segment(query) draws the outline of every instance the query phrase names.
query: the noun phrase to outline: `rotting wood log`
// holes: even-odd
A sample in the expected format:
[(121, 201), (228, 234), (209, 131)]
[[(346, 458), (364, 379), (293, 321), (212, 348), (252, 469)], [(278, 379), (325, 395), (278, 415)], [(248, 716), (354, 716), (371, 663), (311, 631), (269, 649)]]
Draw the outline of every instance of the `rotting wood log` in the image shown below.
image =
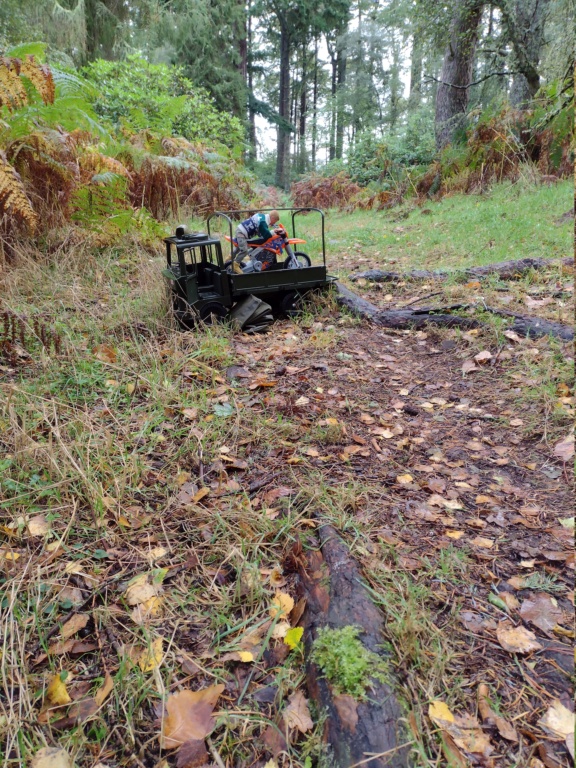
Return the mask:
[(461, 276), (465, 278), (476, 279), (482, 279), (495, 274), (503, 280), (510, 280), (520, 277), (531, 269), (541, 269), (558, 265), (567, 266), (573, 265), (573, 260), (570, 256), (560, 261), (555, 259), (533, 258), (526, 258), (501, 262), (459, 270), (415, 270), (404, 273), (374, 269), (350, 275), (349, 279), (354, 282), (362, 278), (371, 282), (389, 282), (399, 280), (443, 280), (448, 278)]
[[(485, 324), (475, 319), (445, 313), (471, 306), (458, 304), (440, 308), (381, 310), (375, 305), (351, 291), (341, 284), (336, 282), (338, 304), (345, 307), (355, 314), (384, 327), (400, 329), (418, 328), (430, 324), (446, 327), (459, 327), (467, 329), (483, 327)], [(507, 328), (523, 336), (538, 337), (549, 335), (568, 341), (574, 339), (574, 329), (570, 326), (531, 316), (517, 314), (479, 304), (478, 309), (511, 318), (515, 321)]]
[(322, 627), (337, 629), (352, 625), (362, 629), (359, 638), (367, 649), (383, 657), (382, 648), (384, 622), (382, 614), (370, 598), (357, 566), (344, 543), (333, 528), (327, 524), (321, 524), (318, 529), (320, 548), (300, 554), (297, 559), (301, 579), (305, 589), (307, 603), (303, 618), (308, 692), (320, 710), (328, 712), (324, 730), (324, 739), (331, 749), (331, 764), (336, 768), (347, 768), (360, 762), (364, 768), (403, 768), (409, 765), (407, 741), (400, 721), (402, 713), (391, 686), (375, 680), (366, 701), (360, 703), (348, 695), (336, 695), (317, 667), (310, 659), (312, 645)]
[(338, 303), (356, 314), (377, 324), (385, 327), (398, 329), (417, 328), (432, 323), (436, 325), (447, 327), (460, 327), (468, 329), (481, 327), (482, 323), (474, 319), (443, 313), (448, 309), (462, 308), (462, 305), (439, 309), (411, 309), (383, 310), (354, 293), (339, 283), (336, 283), (338, 293), (336, 298)]
[(540, 337), (546, 335), (552, 335), (566, 341), (570, 341), (574, 339), (574, 327), (541, 318), (515, 313), (509, 311), (483, 305), (482, 309), (500, 316), (513, 318), (515, 322), (507, 329), (514, 331), (519, 335), (523, 336)]

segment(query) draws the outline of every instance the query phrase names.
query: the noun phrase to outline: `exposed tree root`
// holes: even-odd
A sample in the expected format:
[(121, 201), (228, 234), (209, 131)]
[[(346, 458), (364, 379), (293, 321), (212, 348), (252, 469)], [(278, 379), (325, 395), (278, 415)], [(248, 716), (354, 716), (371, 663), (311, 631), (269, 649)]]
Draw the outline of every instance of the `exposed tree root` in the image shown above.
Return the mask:
[(366, 648), (381, 655), (383, 617), (368, 595), (357, 566), (346, 546), (332, 527), (328, 524), (319, 526), (320, 549), (296, 553), (300, 575), (306, 591), (307, 604), (304, 616), (307, 681), (309, 693), (321, 710), (328, 712), (323, 737), (332, 749), (332, 765), (336, 768), (347, 768), (362, 762), (362, 768), (405, 768), (408, 764), (408, 748), (399, 723), (402, 712), (389, 684), (375, 681), (366, 701), (358, 702), (349, 695), (336, 695), (315, 664), (310, 661), (310, 651), (319, 629), (327, 626), (335, 630), (352, 625), (362, 628), (360, 639)]
[(454, 305), (441, 310), (424, 308), (420, 309), (402, 309), (385, 311), (380, 309), (343, 286), (336, 282), (338, 292), (337, 299), (338, 303), (358, 315), (385, 327), (400, 329), (420, 327), (430, 323), (446, 327), (462, 327), (467, 329), (479, 327), (483, 324), (476, 320), (455, 315), (438, 313), (444, 311), (460, 308), (464, 305)]
[(387, 282), (397, 280), (442, 280), (454, 276), (460, 276), (477, 279), (485, 278), (494, 274), (499, 276), (502, 280), (513, 280), (531, 269), (542, 269), (560, 264), (564, 266), (574, 265), (571, 256), (559, 261), (554, 259), (546, 259), (526, 258), (495, 263), (483, 266), (472, 267), (467, 269), (450, 271), (440, 270), (435, 271), (423, 270), (415, 270), (405, 273), (378, 270), (374, 269), (350, 275), (349, 280), (354, 281), (362, 279), (374, 282)]
[(552, 335), (567, 341), (573, 340), (574, 336), (574, 331), (573, 327), (564, 325), (559, 323), (541, 318), (514, 313), (509, 311), (487, 306), (482, 309), (501, 316), (514, 318), (514, 322), (509, 328), (522, 336), (527, 336), (538, 337), (546, 335)]
[[(398, 329), (415, 328), (430, 324), (446, 327), (476, 328), (485, 325), (478, 320), (444, 313), (470, 306), (460, 304), (439, 308), (383, 310), (354, 293), (339, 283), (335, 283), (338, 291), (337, 302), (354, 313), (381, 326)], [(523, 336), (538, 337), (551, 335), (568, 341), (574, 339), (574, 328), (540, 318), (512, 313), (508, 311), (482, 306), (483, 310), (515, 319), (508, 328)]]

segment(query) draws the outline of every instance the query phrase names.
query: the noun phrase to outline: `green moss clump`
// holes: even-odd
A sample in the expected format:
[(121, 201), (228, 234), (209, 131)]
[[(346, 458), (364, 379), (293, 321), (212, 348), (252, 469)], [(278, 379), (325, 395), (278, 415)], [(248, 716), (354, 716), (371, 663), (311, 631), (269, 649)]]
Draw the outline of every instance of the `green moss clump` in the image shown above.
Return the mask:
[(372, 680), (387, 681), (387, 665), (378, 655), (366, 649), (358, 638), (361, 631), (357, 626), (347, 626), (340, 629), (331, 629), (326, 627), (320, 630), (312, 649), (312, 661), (319, 667), (336, 694), (347, 694), (360, 701), (365, 699)]

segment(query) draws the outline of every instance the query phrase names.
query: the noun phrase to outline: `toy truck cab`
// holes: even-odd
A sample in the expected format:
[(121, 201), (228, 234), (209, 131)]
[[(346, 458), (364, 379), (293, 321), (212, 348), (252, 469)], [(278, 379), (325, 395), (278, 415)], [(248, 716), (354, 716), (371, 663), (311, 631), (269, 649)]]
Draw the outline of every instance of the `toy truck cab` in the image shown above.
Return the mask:
[(221, 242), (218, 238), (202, 233), (186, 234), (184, 227), (177, 227), (175, 235), (165, 238), (167, 266), (162, 273), (171, 284), (172, 304), (175, 315), (180, 324), (184, 326), (193, 325), (194, 314), (201, 320), (205, 321), (214, 316), (222, 318), (226, 316), (228, 307), (232, 304), (231, 286), (229, 277), (224, 267)]

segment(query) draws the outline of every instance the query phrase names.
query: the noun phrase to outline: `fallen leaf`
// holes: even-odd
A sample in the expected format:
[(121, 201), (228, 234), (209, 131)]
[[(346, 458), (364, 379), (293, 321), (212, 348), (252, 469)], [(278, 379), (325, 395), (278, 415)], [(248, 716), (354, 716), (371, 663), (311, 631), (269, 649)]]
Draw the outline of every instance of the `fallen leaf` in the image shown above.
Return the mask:
[(437, 700), (431, 702), (428, 709), (428, 715), (433, 722), (440, 727), (445, 723), (449, 723), (454, 722), (454, 716), (446, 704), (441, 701)]
[(29, 519), (27, 525), (28, 531), (31, 536), (38, 537), (45, 536), (50, 530), (50, 523), (46, 519), (44, 515), (37, 515)]
[(509, 610), (517, 610), (520, 604), (517, 598), (509, 592), (503, 591), (499, 593), (500, 600), (501, 599)]
[(106, 673), (105, 679), (103, 684), (96, 692), (94, 698), (98, 706), (101, 706), (112, 691), (114, 686), (114, 682), (113, 679), (109, 673)]
[(569, 736), (574, 734), (574, 713), (561, 703), (560, 699), (554, 699), (548, 710), (538, 723), (546, 732), (557, 738), (565, 739)]
[(478, 721), (468, 716), (456, 718), (443, 701), (433, 701), (429, 706), (428, 717), (443, 731), (448, 733), (458, 747), (469, 753), (480, 754), (486, 757), (493, 751), (489, 738), (479, 727)]
[(61, 633), (61, 638), (66, 639), (71, 637), (86, 626), (90, 618), (89, 614), (84, 614), (80, 613), (73, 616), (62, 626)]
[(205, 768), (209, 758), (204, 739), (191, 739), (183, 743), (177, 753), (176, 768)]
[(465, 532), (461, 531), (453, 530), (455, 531), (446, 531), (445, 535), (449, 537), (450, 538), (457, 540), (461, 538), (461, 537), (465, 535)]
[(470, 540), (470, 544), (477, 547), (490, 549), (494, 546), (494, 541), (483, 537), (478, 536)]
[(499, 715), (491, 708), (489, 698), (489, 687), (485, 684), (480, 684), (478, 688), (478, 707), (482, 721), (490, 725), (494, 725), (498, 730), (501, 736), (505, 739), (512, 742), (518, 742), (518, 736), (514, 727), (503, 717)]
[(159, 614), (162, 606), (162, 599), (156, 596), (152, 596), (147, 600), (135, 606), (130, 615), (135, 624), (141, 625), (145, 624), (147, 620)]
[(128, 584), (125, 593), (126, 600), (128, 604), (133, 606), (145, 603), (154, 597), (158, 596), (162, 589), (160, 584), (149, 581), (149, 574), (141, 574), (133, 578)]
[(347, 694), (340, 694), (333, 697), (333, 703), (337, 711), (343, 726), (353, 733), (355, 732), (358, 721), (358, 702), (351, 696)]
[(275, 595), (269, 610), (270, 615), (273, 619), (277, 617), (281, 619), (287, 617), (294, 607), (294, 600), (290, 595), (284, 592), (278, 591)]
[(100, 344), (93, 348), (92, 351), (96, 358), (102, 362), (112, 364), (116, 362), (117, 358), (117, 354), (115, 348), (109, 345), (104, 344)]
[(162, 723), (161, 734), (161, 745), (163, 749), (173, 749), (190, 740), (197, 740), (204, 739), (211, 733), (215, 724), (212, 714), (219, 697), (226, 686), (219, 684), (197, 691), (183, 690), (169, 696), (165, 704), (166, 713)]
[(289, 697), (289, 703), (283, 713), (284, 720), (288, 728), (295, 728), (301, 733), (305, 733), (313, 728), (313, 722), (311, 718), (307, 700), (301, 691), (297, 691)]
[(137, 662), (142, 672), (150, 672), (157, 668), (161, 663), (163, 659), (163, 638), (159, 637), (152, 642), (150, 648), (145, 649), (138, 657)]
[(496, 632), (497, 637), (500, 644), (505, 650), (511, 653), (520, 653), (522, 654), (541, 649), (542, 645), (538, 642), (534, 633), (521, 626), (515, 628), (510, 621), (501, 621), (498, 625)]
[(520, 610), (520, 615), (524, 621), (529, 622), (538, 627), (545, 632), (551, 632), (557, 624), (562, 623), (563, 617), (563, 611), (559, 608), (556, 599), (545, 593), (537, 593), (523, 601)]
[(157, 546), (149, 550), (144, 553), (144, 557), (151, 563), (164, 557), (169, 552), (166, 548), (162, 546)]
[(304, 627), (295, 627), (288, 630), (284, 638), (284, 642), (293, 650), (297, 647), (301, 640), (303, 635)]
[(264, 768), (278, 768), (278, 764), (277, 763), (274, 759), (270, 759), (264, 766)]
[(71, 758), (65, 750), (59, 747), (45, 747), (38, 750), (33, 757), (30, 768), (73, 768), (73, 763)]
[(62, 706), (71, 702), (72, 701), (65, 684), (61, 678), (61, 674), (56, 674), (51, 679), (46, 691), (47, 699), (53, 704), (57, 706)]
[(301, 396), (295, 401), (294, 405), (297, 406), (302, 406), (307, 404), (310, 402), (309, 398), (305, 397), (306, 396)]
[(575, 518), (573, 517), (568, 517), (570, 518), (566, 518), (560, 519), (558, 520), (563, 527), (569, 530), (574, 530), (575, 526)]
[(396, 482), (402, 485), (404, 485), (412, 483), (414, 479), (412, 475), (408, 474), (401, 474), (403, 475), (398, 475), (396, 478)]
[(287, 621), (281, 621), (276, 624), (271, 636), (275, 639), (284, 639), (290, 629), (290, 623)]
[(277, 724), (271, 724), (266, 729), (262, 735), (262, 740), (267, 748), (274, 756), (278, 756), (280, 753), (288, 751), (288, 745), (284, 735)]
[(438, 494), (434, 493), (427, 499), (427, 503), (433, 506), (442, 506), (451, 511), (464, 509), (462, 505), (458, 500), (450, 499), (446, 499)]
[(467, 373), (478, 370), (478, 368), (475, 363), (472, 359), (468, 359), (463, 362), (462, 367), (461, 366), (462, 373)]
[(575, 449), (575, 437), (574, 432), (571, 432), (562, 440), (556, 443), (554, 447), (554, 455), (561, 459), (564, 462), (568, 462), (574, 457)]

